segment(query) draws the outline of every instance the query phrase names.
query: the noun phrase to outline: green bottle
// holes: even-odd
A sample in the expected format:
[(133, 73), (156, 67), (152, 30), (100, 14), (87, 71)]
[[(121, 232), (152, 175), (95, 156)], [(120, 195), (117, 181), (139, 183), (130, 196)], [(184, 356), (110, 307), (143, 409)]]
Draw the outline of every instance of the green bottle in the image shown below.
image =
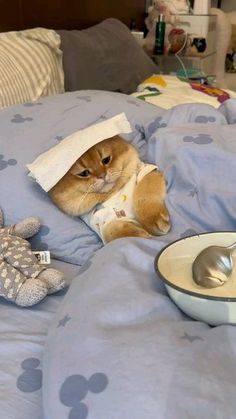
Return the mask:
[(164, 15), (162, 14), (160, 14), (157, 22), (156, 22), (155, 41), (154, 54), (159, 55), (165, 54), (164, 53), (164, 47), (165, 35), (166, 23), (164, 20)]

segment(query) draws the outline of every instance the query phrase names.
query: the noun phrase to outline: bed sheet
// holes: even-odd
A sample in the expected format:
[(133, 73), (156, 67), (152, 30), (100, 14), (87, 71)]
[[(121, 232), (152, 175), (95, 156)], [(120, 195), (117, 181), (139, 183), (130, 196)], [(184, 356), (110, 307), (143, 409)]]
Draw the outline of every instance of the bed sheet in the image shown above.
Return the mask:
[(203, 323), (187, 318), (169, 298), (160, 279), (155, 274), (153, 263), (155, 256), (167, 240), (120, 239), (99, 250), (78, 278), (74, 280), (71, 287), (51, 325), (49, 336), (44, 354), (43, 383), (44, 418), (49, 419), (99, 419), (134, 419), (234, 419), (236, 406), (235, 394), (236, 388), (235, 370), (236, 348), (236, 329), (232, 326), (223, 326), (212, 328)]
[[(209, 230), (235, 230), (235, 180), (236, 168), (235, 151), (236, 101), (232, 99), (223, 103), (218, 110), (208, 105), (179, 105), (167, 111), (130, 96), (116, 93), (96, 91), (80, 91), (42, 99), (37, 102), (9, 108), (0, 112), (0, 181), (1, 205), (5, 210), (7, 224), (29, 215), (40, 215), (44, 229), (33, 242), (33, 247), (52, 250), (55, 257), (69, 261), (72, 265), (53, 262), (73, 279), (69, 292), (48, 297), (40, 304), (31, 309), (21, 309), (1, 300), (0, 310), (1, 352), (1, 391), (0, 409), (3, 419), (85, 419), (142, 418), (185, 419), (200, 417), (226, 419), (235, 417), (235, 329), (229, 325), (212, 329), (203, 323), (194, 322), (182, 314), (170, 300), (160, 279), (156, 277), (153, 265), (154, 256), (166, 243), (185, 236)], [(135, 145), (143, 159), (157, 164), (166, 176), (168, 188), (168, 205), (174, 225), (167, 237), (148, 240), (134, 239), (122, 239), (103, 247), (94, 233), (80, 223), (57, 210), (39, 186), (27, 176), (26, 164), (74, 131), (111, 117), (124, 111), (134, 130), (126, 139)], [(79, 269), (79, 258), (87, 261)], [(192, 408), (198, 402), (196, 415)]]
[(230, 99), (217, 110), (207, 105), (177, 105), (143, 126), (147, 143), (147, 160), (158, 165), (167, 179), (167, 204), (172, 220), (172, 229), (166, 236), (149, 239), (128, 238), (116, 240), (97, 251), (83, 266), (78, 277), (74, 279), (71, 286), (51, 324), (44, 353), (43, 378), (43, 392), (44, 414), (46, 419), (99, 419), (131, 419), (181, 419), (235, 419), (236, 401), (235, 397), (236, 383), (236, 330), (234, 326), (224, 325), (213, 328), (202, 322), (192, 320), (181, 312), (168, 296), (162, 281), (154, 271), (154, 258), (165, 245), (177, 239), (208, 231), (235, 231), (236, 225), (236, 140), (236, 100)]
[[(96, 234), (79, 219), (67, 216), (58, 210), (41, 188), (29, 177), (26, 164), (32, 162), (37, 155), (57, 144), (64, 138), (73, 132), (120, 113), (125, 112), (132, 126), (132, 133), (126, 138), (138, 148), (140, 155), (145, 156), (146, 146), (143, 129), (145, 123), (157, 117), (163, 110), (126, 95), (110, 92), (85, 90), (42, 98), (36, 102), (13, 106), (0, 111), (0, 205), (3, 209), (6, 226), (12, 224), (28, 216), (39, 216), (41, 223), (40, 232), (31, 239), (32, 249), (50, 250), (52, 258), (72, 263), (57, 266), (72, 276), (78, 271), (80, 265), (102, 245)], [(43, 359), (42, 354), (46, 336), (53, 314), (59, 307), (65, 292), (48, 297), (40, 304), (31, 309), (19, 308), (1, 299), (0, 305), (1, 361), (0, 373), (1, 377), (0, 417), (4, 419), (43, 419), (42, 402), (42, 381)]]
[(141, 157), (145, 157), (146, 149), (146, 141), (144, 137), (143, 126), (147, 121), (150, 121), (163, 113), (163, 109), (123, 94), (103, 91), (81, 90), (74, 92), (43, 98), (36, 102), (10, 107), (0, 111), (0, 205), (4, 212), (6, 224), (13, 224), (23, 218), (34, 215), (39, 217), (41, 222), (40, 232), (31, 239), (33, 247), (40, 250), (50, 250), (54, 258), (81, 265), (96, 250), (102, 245), (97, 236), (84, 222), (77, 217), (73, 218), (62, 213), (51, 201), (48, 196), (34, 180), (28, 176), (29, 172), (26, 165), (33, 162), (37, 156), (58, 144), (66, 137), (72, 133), (110, 118), (122, 112), (125, 113), (132, 127), (132, 134), (127, 134), (127, 138), (138, 150)]
[[(11, 303), (1, 300), (0, 309), (0, 343), (1, 363), (0, 386), (1, 390), (0, 403), (0, 415), (2, 419), (43, 419), (42, 402), (42, 368), (43, 350), (47, 333), (52, 318), (68, 289), (68, 288), (56, 294), (47, 297), (39, 304), (31, 308), (21, 308)], [(52, 266), (64, 272), (66, 280), (69, 285), (73, 277), (76, 276), (79, 270), (79, 266), (59, 261), (53, 260)]]

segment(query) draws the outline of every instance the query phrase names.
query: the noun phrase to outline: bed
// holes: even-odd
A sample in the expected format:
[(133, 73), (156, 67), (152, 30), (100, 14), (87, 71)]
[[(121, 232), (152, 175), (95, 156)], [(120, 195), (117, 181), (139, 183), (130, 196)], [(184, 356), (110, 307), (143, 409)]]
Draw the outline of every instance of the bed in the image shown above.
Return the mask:
[[(48, 95), (35, 100), (4, 107), (0, 112), (0, 205), (4, 211), (7, 226), (31, 215), (39, 216), (42, 224), (40, 232), (31, 240), (32, 248), (51, 251), (52, 266), (64, 272), (68, 286), (65, 290), (47, 297), (40, 303), (31, 308), (21, 308), (3, 299), (0, 304), (1, 397), (0, 402), (1, 419), (85, 419), (115, 419), (126, 418), (145, 419), (234, 418), (236, 406), (235, 395), (235, 349), (236, 338), (235, 327), (231, 325), (213, 327), (187, 317), (170, 299), (161, 278), (155, 272), (154, 259), (164, 246), (177, 239), (209, 231), (235, 231), (236, 129), (236, 100), (230, 98), (224, 101), (217, 108), (206, 103), (185, 103), (167, 109), (147, 103), (129, 94), (135, 91), (133, 85), (152, 74), (153, 64), (137, 51), (142, 75), (130, 71), (131, 81), (120, 74), (105, 78), (97, 77), (99, 83), (109, 80), (109, 85), (96, 87), (96, 74), (91, 74), (91, 80), (86, 80), (81, 61), (66, 82), (84, 84), (67, 87), (68, 91)], [(95, 234), (81, 220), (67, 216), (58, 210), (35, 181), (28, 176), (27, 164), (72, 133), (115, 115), (125, 112), (133, 131), (124, 137), (136, 146), (142, 159), (158, 165), (165, 175), (168, 189), (167, 203), (173, 225), (169, 235), (150, 239), (127, 238), (116, 240), (104, 246)], [(2, 30), (15, 30), (43, 26), (56, 30), (65, 45), (78, 47), (77, 34), (64, 32), (69, 28), (88, 27), (97, 22), (90, 1), (81, 16), (78, 2), (71, 2), (71, 15), (66, 2), (60, 2), (60, 7), (53, 9), (53, 2), (48, 3), (47, 11), (43, 12), (42, 3), (35, 1), (35, 13), (31, 13), (27, 2), (14, 1), (14, 15), (4, 6)], [(127, 25), (134, 16), (141, 21), (142, 2), (129, 2), (130, 6), (125, 15), (108, 7), (101, 10), (98, 19), (117, 18)], [(106, 30), (121, 25), (109, 19)], [(91, 69), (91, 56), (88, 56), (87, 69)], [(64, 60), (71, 57), (64, 52)], [(111, 66), (106, 62), (105, 69)], [(19, 14), (17, 6), (21, 5)]]

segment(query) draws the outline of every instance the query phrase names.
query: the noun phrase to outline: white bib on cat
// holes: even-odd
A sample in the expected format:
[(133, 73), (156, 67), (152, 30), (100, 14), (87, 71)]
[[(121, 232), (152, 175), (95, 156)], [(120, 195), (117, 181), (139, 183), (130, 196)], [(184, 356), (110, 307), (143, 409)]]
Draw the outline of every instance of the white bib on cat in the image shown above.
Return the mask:
[(130, 221), (138, 224), (138, 222), (135, 218), (135, 215), (133, 205), (133, 194), (135, 186), (146, 175), (151, 172), (155, 170), (159, 170), (157, 166), (150, 164), (141, 163), (140, 167), (137, 173), (135, 173), (125, 185), (122, 189), (121, 189), (102, 204), (100, 204), (88, 213), (81, 216), (85, 223), (95, 231), (105, 244), (106, 242), (103, 233), (105, 225), (111, 221), (115, 219), (119, 219), (125, 221)]

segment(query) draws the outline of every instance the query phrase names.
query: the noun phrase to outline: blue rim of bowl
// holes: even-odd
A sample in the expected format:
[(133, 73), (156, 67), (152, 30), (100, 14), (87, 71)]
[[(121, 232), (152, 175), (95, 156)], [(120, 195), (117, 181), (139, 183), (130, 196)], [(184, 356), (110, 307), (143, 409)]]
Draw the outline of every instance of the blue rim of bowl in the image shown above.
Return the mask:
[(236, 302), (236, 297), (225, 297), (211, 296), (187, 290), (186, 289), (176, 285), (171, 282), (165, 277), (162, 274), (158, 268), (158, 263), (159, 259), (166, 249), (176, 243), (192, 237), (200, 237), (204, 235), (219, 234), (224, 234), (231, 233), (236, 234), (236, 231), (209, 231), (211, 232), (206, 232), (198, 234), (186, 236), (176, 240), (166, 245), (156, 256), (154, 260), (154, 266), (155, 270), (159, 275), (165, 284), (185, 294), (199, 298), (210, 300), (220, 301), (225, 302)]

